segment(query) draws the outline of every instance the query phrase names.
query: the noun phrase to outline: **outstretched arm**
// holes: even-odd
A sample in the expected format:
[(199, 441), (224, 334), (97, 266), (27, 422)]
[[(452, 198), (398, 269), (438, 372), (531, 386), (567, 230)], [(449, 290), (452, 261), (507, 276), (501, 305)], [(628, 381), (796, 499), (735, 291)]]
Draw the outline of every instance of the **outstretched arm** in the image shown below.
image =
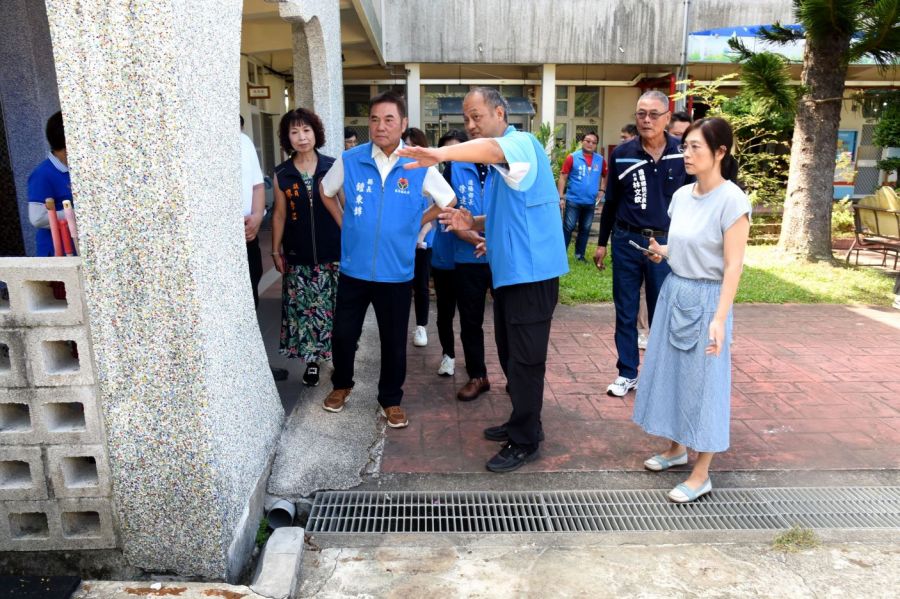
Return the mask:
[(401, 156), (413, 159), (417, 162), (406, 164), (404, 168), (409, 169), (433, 166), (441, 162), (450, 161), (489, 164), (497, 164), (507, 162), (499, 143), (494, 138), (481, 138), (458, 144), (436, 148), (405, 146), (397, 152)]

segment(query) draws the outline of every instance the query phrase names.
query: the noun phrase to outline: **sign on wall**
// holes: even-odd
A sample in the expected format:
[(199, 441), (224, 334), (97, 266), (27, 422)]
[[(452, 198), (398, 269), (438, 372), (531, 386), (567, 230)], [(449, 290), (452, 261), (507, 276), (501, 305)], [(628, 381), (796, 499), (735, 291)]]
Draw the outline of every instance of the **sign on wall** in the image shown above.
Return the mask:
[(270, 92), (270, 86), (265, 86), (253, 85), (248, 83), (247, 86), (249, 99), (268, 99), (271, 97)]

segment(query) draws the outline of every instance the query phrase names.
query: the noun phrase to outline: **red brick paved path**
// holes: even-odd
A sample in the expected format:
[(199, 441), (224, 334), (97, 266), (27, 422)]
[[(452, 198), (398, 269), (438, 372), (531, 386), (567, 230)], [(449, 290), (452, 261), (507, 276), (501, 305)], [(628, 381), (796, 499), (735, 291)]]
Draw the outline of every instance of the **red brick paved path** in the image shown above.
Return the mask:
[[(827, 305), (740, 305), (735, 308), (735, 344), (733, 348), (732, 448), (713, 461), (716, 470), (797, 469), (900, 469), (900, 311)], [(522, 471), (642, 470), (642, 460), (665, 446), (660, 440), (649, 437), (630, 421), (634, 392), (622, 399), (606, 396), (605, 388), (616, 376), (613, 336), (614, 316), (611, 305), (558, 307), (553, 325), (546, 378), (543, 419), (546, 436), (541, 459), (524, 467)], [(489, 374), (494, 389), (474, 402), (462, 403), (455, 399), (456, 389), (467, 381), (460, 344), (457, 339), (457, 375), (451, 379), (435, 375), (441, 356), (432, 311), (428, 348), (408, 347), (409, 365), (404, 403), (411, 421), (407, 430), (388, 430), (382, 472), (483, 472), (485, 460), (500, 447), (481, 438), (482, 428), (504, 422), (510, 408), (496, 354), (489, 306), (485, 327)]]

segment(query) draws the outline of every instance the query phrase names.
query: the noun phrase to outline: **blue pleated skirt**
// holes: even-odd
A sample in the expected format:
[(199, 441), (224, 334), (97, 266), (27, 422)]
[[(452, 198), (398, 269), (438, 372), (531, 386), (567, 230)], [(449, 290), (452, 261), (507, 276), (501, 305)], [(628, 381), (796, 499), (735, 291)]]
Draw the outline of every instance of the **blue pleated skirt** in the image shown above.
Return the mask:
[(704, 354), (709, 342), (709, 327), (718, 306), (722, 282), (682, 278), (673, 273), (668, 275), (661, 289), (654, 315), (650, 337), (638, 383), (633, 419), (647, 433), (676, 441), (696, 451), (709, 452), (724, 452), (729, 446), (730, 417), (732, 316), (730, 311), (726, 324), (726, 342), (719, 356)]

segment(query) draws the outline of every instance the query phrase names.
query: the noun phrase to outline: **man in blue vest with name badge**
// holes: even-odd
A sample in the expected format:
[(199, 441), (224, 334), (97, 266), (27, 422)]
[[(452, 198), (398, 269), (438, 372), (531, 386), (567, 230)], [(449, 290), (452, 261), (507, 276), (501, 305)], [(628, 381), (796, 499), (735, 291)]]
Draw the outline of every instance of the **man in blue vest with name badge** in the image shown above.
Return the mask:
[(601, 195), (605, 191), (601, 184), (603, 170), (603, 157), (596, 152), (599, 138), (594, 131), (585, 132), (582, 142), (582, 149), (567, 156), (561, 168), (558, 184), (559, 197), (565, 200), (565, 209), (563, 225), (564, 238), (567, 249), (574, 229), (578, 227), (574, 253), (577, 260), (585, 262), (585, 253), (596, 207), (599, 203)]
[[(369, 134), (372, 141), (342, 152), (322, 181), (323, 202), (341, 228), (341, 261), (333, 331), (333, 387), (322, 407), (329, 412), (341, 412), (354, 385), (353, 377), (355, 354), (368, 306), (373, 305), (378, 325), (381, 349), (381, 368), (378, 386), (378, 400), (389, 427), (400, 428), (408, 426), (406, 414), (400, 406), (406, 372), (406, 331), (408, 326), (417, 237), (423, 223), (435, 218), (441, 208), (455, 204), (454, 191), (435, 168), (407, 171), (403, 166), (413, 161), (398, 156), (402, 146), (401, 135), (408, 125), (405, 100), (398, 93), (388, 91), (370, 99)], [(342, 189), (345, 204), (342, 210), (337, 198)], [(427, 195), (436, 203), (428, 209)]]
[(560, 276), (568, 271), (557, 193), (550, 164), (542, 146), (531, 134), (520, 132), (507, 124), (508, 105), (496, 89), (476, 87), (467, 94), (463, 103), (464, 121), (470, 136), (479, 138), (464, 143), (440, 148), (403, 148), (400, 154), (417, 160), (404, 168), (428, 167), (444, 161), (491, 164), (485, 185), (485, 216), (474, 217), (467, 209), (447, 209), (440, 215), (441, 223), (453, 230), (485, 230), (488, 261), (493, 278), (495, 338), (501, 365), (507, 377), (513, 410), (506, 423), (484, 430), (487, 439), (504, 443), (503, 448), (486, 463), (487, 469), (494, 472), (512, 471), (537, 458), (542, 437), (541, 415), (546, 358), (552, 317), (558, 298)]
[[(486, 296), (492, 285), (491, 271), (485, 254), (477, 248), (485, 240), (477, 231), (455, 231), (454, 280), (460, 324), (460, 337), (464, 352), (468, 381), (457, 393), (457, 400), (465, 402), (472, 401), (491, 389), (486, 370), (483, 325)], [(484, 214), (484, 191), (489, 169), (488, 165), (458, 162), (448, 164), (452, 186), (458, 199), (458, 205), (477, 217)], [(479, 132), (468, 130), (471, 139), (480, 138)]]

